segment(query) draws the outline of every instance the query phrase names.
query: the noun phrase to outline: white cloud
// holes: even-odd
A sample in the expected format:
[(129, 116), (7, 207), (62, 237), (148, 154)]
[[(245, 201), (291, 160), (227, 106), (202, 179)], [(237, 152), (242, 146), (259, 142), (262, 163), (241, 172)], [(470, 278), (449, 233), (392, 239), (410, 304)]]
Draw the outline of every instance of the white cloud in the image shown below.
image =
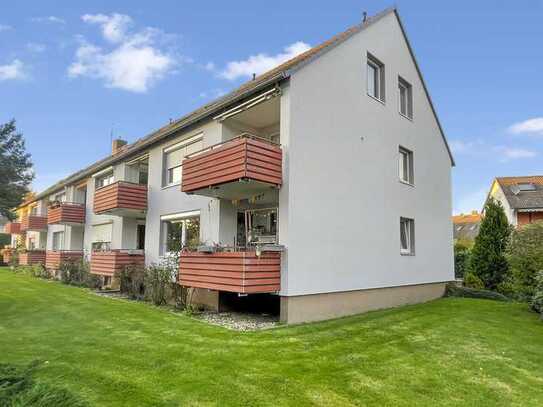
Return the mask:
[(99, 14), (92, 15), (90, 14), (86, 14), (81, 17), (84, 22), (100, 25), (103, 37), (107, 40), (113, 43), (117, 43), (125, 39), (128, 28), (132, 25), (133, 21), (130, 16), (116, 13), (114, 13), (110, 16)]
[(503, 156), (501, 161), (504, 162), (519, 159), (532, 158), (537, 156), (537, 152), (521, 148), (499, 147), (496, 148)]
[(242, 77), (246, 77), (250, 78), (254, 74), (258, 75), (267, 71), (281, 64), (310, 49), (310, 46), (306, 43), (299, 41), (284, 48), (284, 52), (271, 56), (265, 53), (261, 53), (251, 56), (245, 60), (228, 62), (227, 66), (220, 74), (221, 77), (230, 80), (234, 80)]
[(509, 132), (513, 134), (528, 134), (543, 135), (543, 117), (538, 117), (529, 119), (522, 122), (516, 123), (509, 127)]
[(40, 53), (45, 51), (46, 47), (44, 44), (36, 43), (27, 43), (26, 46), (27, 50), (33, 53)]
[(63, 25), (67, 23), (66, 22), (65, 20), (61, 18), (56, 16), (50, 15), (51, 16), (37, 17), (31, 18), (31, 21), (41, 23), (48, 23), (59, 24)]
[(68, 75), (73, 78), (83, 76), (104, 80), (107, 87), (117, 88), (134, 92), (146, 92), (154, 83), (173, 71), (175, 63), (188, 62), (188, 59), (177, 58), (157, 45), (165, 34), (159, 30), (149, 27), (134, 33), (128, 30), (133, 21), (129, 16), (114, 14), (107, 16), (100, 14), (96, 15), (85, 15), (81, 18), (88, 23), (100, 25), (103, 38), (114, 46), (107, 50), (82, 39), (75, 56), (75, 60), (68, 68)]
[(205, 99), (209, 98), (213, 99), (218, 98), (225, 95), (226, 93), (224, 89), (218, 88), (216, 88), (211, 90), (202, 92), (199, 95), (200, 97)]
[(19, 59), (14, 59), (10, 64), (0, 65), (0, 81), (5, 80), (18, 80), (26, 78), (25, 67), (22, 61), (18, 60)]
[(0, 32), (5, 31), (11, 30), (13, 27), (9, 25), (4, 24), (0, 24)]

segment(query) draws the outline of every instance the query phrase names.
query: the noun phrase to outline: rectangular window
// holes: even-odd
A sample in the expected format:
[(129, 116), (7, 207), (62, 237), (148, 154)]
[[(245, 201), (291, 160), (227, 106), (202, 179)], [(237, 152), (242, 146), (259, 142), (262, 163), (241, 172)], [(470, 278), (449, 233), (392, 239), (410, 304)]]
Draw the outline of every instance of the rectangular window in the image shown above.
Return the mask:
[(55, 195), (54, 196), (52, 200), (52, 201), (65, 202), (66, 200), (66, 194), (67, 193), (63, 192)]
[(415, 251), (414, 240), (414, 220), (412, 219), (402, 217), (400, 220), (400, 253), (404, 255), (414, 255)]
[(188, 214), (169, 215), (161, 217), (162, 221), (162, 254), (166, 254), (170, 252), (176, 252), (182, 249), (195, 249), (199, 245), (200, 239), (200, 216), (198, 212)]
[(384, 65), (378, 60), (374, 57), (369, 54), (367, 56), (367, 94), (383, 102), (385, 101), (385, 84)]
[(52, 237), (52, 250), (56, 251), (61, 250), (63, 250), (64, 246), (64, 233), (63, 231), (59, 231), (57, 232), (53, 232)]
[(164, 150), (163, 164), (164, 168), (163, 182), (163, 186), (177, 185), (181, 183), (182, 175), (182, 160), (188, 155), (203, 149), (203, 139), (201, 134), (191, 138), (168, 148)]
[(99, 188), (112, 184), (114, 181), (114, 177), (113, 172), (112, 172), (96, 177), (95, 183), (96, 181), (96, 186), (94, 187)]
[(402, 182), (414, 185), (414, 175), (413, 156), (413, 152), (404, 148), (400, 146), (399, 149), (399, 178)]
[(412, 87), (409, 83), (400, 77), (398, 79), (399, 110), (400, 114), (411, 119), (413, 118), (413, 108)]
[(111, 250), (112, 231), (113, 225), (112, 223), (106, 223), (92, 226), (92, 251), (107, 251)]

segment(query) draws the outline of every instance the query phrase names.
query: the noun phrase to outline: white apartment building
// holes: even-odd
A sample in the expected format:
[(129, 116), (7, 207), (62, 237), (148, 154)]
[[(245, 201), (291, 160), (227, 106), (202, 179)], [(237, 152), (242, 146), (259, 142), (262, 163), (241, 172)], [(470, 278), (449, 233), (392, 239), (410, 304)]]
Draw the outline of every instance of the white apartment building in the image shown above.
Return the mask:
[(126, 263), (159, 263), (177, 243), (187, 248), (180, 257), (179, 284), (199, 289), (195, 299), (215, 309), (241, 301), (275, 301), (282, 320), (291, 323), (318, 320), (437, 298), (443, 294), (445, 283), (454, 279), (451, 210), (451, 168), (454, 163), (442, 129), (397, 11), (389, 8), (274, 69), (259, 76), (230, 93), (128, 145), (114, 141), (111, 155), (55, 184), (21, 207), (34, 208), (20, 220), (22, 230), (37, 259), (53, 269), (64, 258), (86, 256), (93, 272), (104, 276), (105, 285)]

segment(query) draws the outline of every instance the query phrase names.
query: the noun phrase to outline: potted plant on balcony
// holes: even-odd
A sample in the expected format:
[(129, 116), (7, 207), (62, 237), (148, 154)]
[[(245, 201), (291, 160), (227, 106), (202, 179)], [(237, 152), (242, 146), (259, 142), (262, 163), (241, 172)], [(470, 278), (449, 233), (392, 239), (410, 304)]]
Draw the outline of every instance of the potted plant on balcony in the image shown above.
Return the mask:
[(50, 209), (54, 209), (60, 207), (61, 203), (61, 201), (57, 200), (53, 200), (48, 202), (48, 208)]

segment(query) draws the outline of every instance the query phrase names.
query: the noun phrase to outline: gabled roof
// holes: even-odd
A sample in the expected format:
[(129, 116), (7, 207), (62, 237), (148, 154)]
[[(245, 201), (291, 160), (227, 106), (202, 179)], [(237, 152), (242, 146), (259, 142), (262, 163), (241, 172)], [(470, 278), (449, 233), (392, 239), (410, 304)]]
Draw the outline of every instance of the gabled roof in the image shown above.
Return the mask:
[(138, 140), (124, 147), (117, 154), (106, 157), (58, 182), (37, 195), (34, 200), (41, 199), (68, 185), (72, 184), (92, 175), (98, 171), (144, 151), (154, 144), (166, 139), (175, 133), (223, 111), (229, 106), (252, 95), (257, 92), (275, 85), (288, 78), (293, 72), (344, 41), (388, 15), (394, 13), (397, 19), (418, 73), (451, 161), (454, 167), (454, 160), (417, 62), (396, 8), (392, 7), (384, 10), (322, 43), (243, 84), (228, 94), (205, 105)]
[[(496, 177), (496, 181), (500, 186), (508, 202), (512, 209), (543, 209), (543, 176), (534, 176), (501, 177)], [(519, 190), (518, 186), (524, 184), (533, 184), (533, 190)]]

